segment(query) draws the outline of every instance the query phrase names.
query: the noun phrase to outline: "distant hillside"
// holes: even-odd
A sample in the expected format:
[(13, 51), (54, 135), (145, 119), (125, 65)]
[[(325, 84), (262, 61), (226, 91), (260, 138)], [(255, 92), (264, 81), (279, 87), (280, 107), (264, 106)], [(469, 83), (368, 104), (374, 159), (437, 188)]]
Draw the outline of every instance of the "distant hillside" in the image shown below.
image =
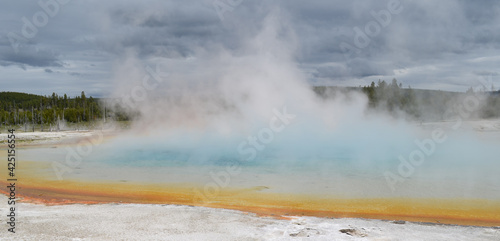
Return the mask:
[(491, 93), (489, 94), (496, 96), (500, 96), (500, 90), (498, 91), (489, 92)]
[(60, 96), (54, 93), (50, 96), (43, 96), (31, 94), (15, 92), (0, 92), (0, 125), (19, 125), (21, 124), (40, 125), (43, 131), (43, 125), (54, 125), (60, 121), (66, 121), (71, 123), (91, 121), (102, 118), (100, 102), (92, 97), (87, 97), (83, 91), (81, 95), (71, 98), (66, 95)]
[[(334, 87), (318, 86), (312, 87), (316, 94), (323, 98), (332, 98), (340, 92), (351, 92), (355, 91), (366, 95), (368, 99), (369, 111), (385, 112), (395, 117), (403, 117), (408, 119), (429, 121), (446, 120), (457, 117), (460, 112), (463, 118), (500, 118), (500, 91), (484, 92), (475, 93), (471, 88), (465, 93), (434, 90), (428, 90), (405, 88), (394, 78), (390, 84), (384, 81), (372, 82), (370, 86), (358, 87)], [(54, 126), (61, 121), (65, 121), (71, 123), (90, 122), (103, 119), (104, 107), (100, 101), (92, 97), (87, 97), (83, 91), (80, 96), (68, 97), (65, 93), (62, 97), (54, 93), (50, 96), (43, 96), (31, 94), (14, 92), (0, 92), (0, 125), (23, 125), (40, 126), (41, 131), (47, 124)], [(106, 119), (129, 120), (134, 118), (134, 114), (117, 109), (106, 110)], [(472, 110), (463, 115), (464, 108), (468, 108), (477, 101), (477, 106), (473, 106)], [(471, 103), (469, 97), (473, 97)]]
[[(429, 90), (405, 88), (395, 79), (390, 84), (384, 81), (372, 82), (370, 86), (358, 87), (336, 87), (316, 86), (312, 88), (318, 95), (324, 98), (333, 98), (338, 93), (356, 91), (366, 94), (369, 101), (369, 109), (373, 111), (384, 111), (396, 117), (403, 117), (418, 120), (432, 121), (445, 120), (459, 116), (464, 119), (473, 118), (500, 118), (500, 91), (488, 92), (475, 92), (471, 89), (464, 93), (436, 90)], [(467, 105), (476, 104), (477, 100), (477, 106), (467, 107), (472, 110), (463, 112)], [(466, 101), (469, 96), (474, 98), (468, 98), (469, 102)]]
[(31, 101), (35, 100), (39, 100), (44, 97), (42, 96), (31, 94), (15, 92), (0, 92), (0, 103), (5, 102), (14, 102), (18, 103)]

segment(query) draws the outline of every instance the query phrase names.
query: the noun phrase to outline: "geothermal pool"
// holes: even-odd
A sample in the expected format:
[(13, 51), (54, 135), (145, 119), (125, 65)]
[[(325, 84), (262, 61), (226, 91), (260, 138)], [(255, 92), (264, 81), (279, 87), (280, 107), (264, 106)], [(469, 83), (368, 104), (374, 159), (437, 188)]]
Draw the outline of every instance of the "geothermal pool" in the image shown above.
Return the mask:
[[(160, 138), (156, 135), (127, 133), (101, 139), (99, 143), (88, 145), (91, 141), (54, 145), (42, 145), (19, 149), (19, 175), (22, 196), (30, 200), (48, 203), (104, 203), (109, 202), (178, 204), (236, 209), (274, 216), (301, 215), (332, 217), (357, 217), (492, 226), (500, 226), (500, 179), (498, 174), (500, 133), (497, 129), (482, 132), (474, 131), (465, 136), (446, 131), (446, 126), (439, 122), (440, 129), (449, 137), (446, 141), (432, 145), (427, 142), (437, 128), (431, 124), (420, 126), (417, 139), (407, 139), (402, 135), (393, 135), (385, 139), (375, 135), (362, 138), (335, 133), (341, 136), (337, 139), (328, 134), (313, 133), (309, 135), (301, 134), (307, 141), (292, 138), (299, 133), (280, 133), (260, 151), (256, 149), (256, 155), (243, 155), (238, 146), (246, 142), (244, 136), (207, 133), (200, 135), (191, 135), (187, 133), (165, 134), (165, 138)], [(420, 165), (407, 166), (403, 160), (417, 160), (415, 150), (424, 153)], [(421, 149), (415, 140), (428, 144)]]

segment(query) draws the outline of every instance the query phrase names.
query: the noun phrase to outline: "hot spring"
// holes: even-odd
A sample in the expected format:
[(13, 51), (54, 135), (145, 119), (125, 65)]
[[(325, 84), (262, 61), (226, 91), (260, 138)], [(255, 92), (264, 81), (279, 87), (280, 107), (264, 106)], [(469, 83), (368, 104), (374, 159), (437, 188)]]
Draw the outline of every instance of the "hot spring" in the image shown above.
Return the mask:
[[(154, 203), (172, 203), (240, 209), (270, 215), (287, 215), (347, 216), (389, 219), (396, 218), (425, 221), (487, 225), (498, 223), (500, 192), (500, 181), (498, 175), (498, 144), (499, 131), (454, 134), (449, 123), (408, 124), (403, 122), (395, 122), (385, 125), (380, 122), (368, 122), (358, 128), (348, 127), (360, 123), (351, 123), (323, 131), (316, 129), (314, 125), (296, 115), (292, 122), (270, 135), (268, 124), (245, 133), (235, 134), (176, 130), (162, 133), (123, 133), (117, 136), (104, 138), (98, 146), (70, 145), (54, 148), (23, 148), (20, 158), (35, 162), (22, 171), (41, 186), (36, 185), (27, 180), (29, 193), (41, 193), (50, 199), (81, 201), (114, 201)], [(428, 142), (436, 130), (440, 130), (445, 140), (432, 146)], [(422, 151), (424, 158), (416, 165), (410, 154)], [(418, 145), (426, 142), (427, 150)], [(468, 126), (478, 123), (472, 122), (463, 124)]]
[[(301, 215), (413, 220), (417, 221), (481, 225), (500, 225), (500, 148), (500, 129), (497, 121), (468, 121), (457, 118), (445, 122), (425, 123), (390, 117), (380, 113), (367, 113), (368, 99), (361, 93), (336, 93), (329, 98), (318, 97), (312, 90), (306, 75), (298, 66), (294, 57), (296, 45), (293, 32), (277, 16), (271, 15), (264, 22), (261, 31), (231, 50), (216, 48), (212, 51), (195, 51), (196, 55), (181, 61), (161, 58), (150, 59), (156, 68), (142, 65), (133, 50), (115, 64), (116, 85), (112, 90), (110, 107), (118, 105), (125, 111), (137, 116), (130, 128), (104, 137), (98, 133), (89, 141), (49, 147), (26, 148), (20, 151), (19, 158), (26, 162), (19, 172), (25, 182), (23, 189), (27, 197), (53, 202), (126, 202), (195, 205), (235, 209), (276, 216)], [(480, 125), (490, 125), (495, 127), (483, 132)]]

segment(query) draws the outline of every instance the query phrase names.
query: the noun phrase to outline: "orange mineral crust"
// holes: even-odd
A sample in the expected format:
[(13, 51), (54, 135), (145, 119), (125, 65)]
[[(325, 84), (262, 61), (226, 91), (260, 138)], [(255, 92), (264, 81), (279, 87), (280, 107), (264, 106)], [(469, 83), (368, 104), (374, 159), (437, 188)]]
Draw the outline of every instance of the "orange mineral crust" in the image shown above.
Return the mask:
[[(116, 202), (127, 203), (160, 204), (171, 204), (190, 205), (232, 209), (256, 213), (260, 215), (277, 217), (288, 216), (348, 217), (396, 220), (482, 226), (500, 226), (500, 200), (427, 199), (417, 198), (373, 198), (357, 199), (318, 195), (310, 195), (291, 193), (274, 193), (262, 187), (240, 188), (225, 188), (213, 193), (204, 193), (202, 184), (185, 183), (175, 184), (140, 183), (103, 181), (99, 182), (83, 180), (54, 180), (53, 175), (49, 175), (50, 164), (45, 162), (37, 162), (23, 161), (21, 166), (30, 167), (18, 169), (16, 189), (16, 197), (22, 197), (24, 201), (53, 205), (58, 204), (84, 203), (90, 204)], [(8, 196), (6, 179), (2, 178), (0, 191)], [(6, 170), (1, 170), (2, 176), (7, 175)]]

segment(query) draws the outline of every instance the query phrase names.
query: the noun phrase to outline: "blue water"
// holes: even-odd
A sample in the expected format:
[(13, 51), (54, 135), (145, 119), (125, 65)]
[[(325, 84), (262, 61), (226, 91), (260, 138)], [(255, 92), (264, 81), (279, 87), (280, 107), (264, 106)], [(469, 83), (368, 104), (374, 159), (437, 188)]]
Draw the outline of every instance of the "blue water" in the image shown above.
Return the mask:
[[(236, 166), (241, 168), (241, 173), (231, 177), (231, 185), (244, 187), (267, 186), (272, 190), (307, 191), (314, 189), (318, 192), (334, 194), (345, 193), (374, 196), (412, 196), (425, 195), (429, 197), (447, 196), (456, 197), (500, 199), (500, 137), (500, 133), (462, 133), (446, 132), (449, 138), (444, 142), (436, 145), (434, 152), (426, 156), (421, 165), (413, 167), (413, 172), (391, 190), (385, 175), (387, 171), (400, 176), (398, 169), (401, 164), (401, 157), (408, 160), (410, 153), (418, 149), (414, 140), (423, 140), (431, 137), (430, 131), (413, 132), (411, 128), (394, 126), (380, 126), (376, 125), (356, 128), (337, 128), (329, 130), (298, 128), (289, 128), (280, 133), (261, 150), (255, 150), (256, 156), (248, 160), (249, 155), (238, 151), (238, 147), (251, 135), (258, 133), (259, 129), (244, 133), (222, 134), (206, 132), (179, 131), (175, 133), (157, 133), (149, 135), (120, 135), (93, 147), (90, 155), (84, 157), (82, 163), (65, 174), (65, 178), (90, 178), (111, 180), (144, 181), (161, 183), (180, 182), (208, 183), (213, 181), (211, 174), (225, 171), (227, 167)], [(65, 148), (23, 149), (23, 157), (30, 160), (57, 161), (63, 163), (67, 154)]]

